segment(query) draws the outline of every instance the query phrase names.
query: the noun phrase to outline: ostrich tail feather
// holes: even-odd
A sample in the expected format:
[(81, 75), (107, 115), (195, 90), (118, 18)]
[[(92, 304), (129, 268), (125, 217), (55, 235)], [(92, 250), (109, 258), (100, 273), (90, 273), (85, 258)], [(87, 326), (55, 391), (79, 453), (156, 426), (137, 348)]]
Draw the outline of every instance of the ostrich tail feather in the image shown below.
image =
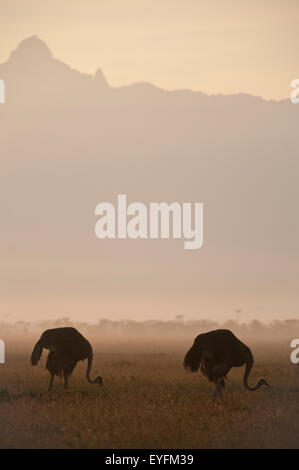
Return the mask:
[(194, 343), (185, 356), (183, 365), (185, 369), (192, 371), (190, 372), (194, 372), (198, 371), (201, 363), (202, 357), (202, 353), (201, 351), (198, 343)]
[(31, 363), (33, 366), (37, 364), (41, 357), (43, 348), (41, 340), (39, 340), (36, 344), (32, 352), (31, 357)]

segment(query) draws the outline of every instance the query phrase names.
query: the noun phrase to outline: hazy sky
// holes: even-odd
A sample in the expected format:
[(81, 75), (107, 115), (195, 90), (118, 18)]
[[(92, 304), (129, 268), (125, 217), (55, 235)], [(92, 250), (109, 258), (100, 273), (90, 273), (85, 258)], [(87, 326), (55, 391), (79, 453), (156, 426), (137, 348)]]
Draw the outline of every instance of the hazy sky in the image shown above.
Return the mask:
[(37, 35), (46, 42), (56, 57), (83, 72), (94, 73), (100, 66), (112, 86), (119, 86), (138, 81), (149, 81), (166, 89), (188, 88), (212, 94), (245, 92), (271, 99), (287, 98), (290, 94), (290, 81), (298, 76), (298, 34), (299, 0), (165, 0), (161, 1), (145, 0), (15, 0), (0, 0), (0, 63), (5, 61), (18, 43), (28, 36)]
[[(121, 89), (109, 88), (99, 74), (93, 78), (74, 71), (70, 67), (91, 74), (101, 67), (109, 84), (116, 87), (139, 81), (147, 81), (166, 89), (185, 88), (223, 94), (244, 92), (274, 99), (289, 98), (291, 79), (299, 78), (298, 39), (299, 1), (167, 0), (163, 1), (127, 0), (43, 0), (0, 0), (0, 79), (5, 80), (6, 102), (0, 106), (0, 212), (1, 216), (0, 273), (0, 318), (36, 320), (66, 317), (95, 321), (99, 318), (171, 318), (181, 313), (187, 318), (236, 318), (236, 310), (243, 309), (242, 320), (257, 318), (264, 320), (298, 317), (298, 253), (299, 223), (297, 215), (299, 161), (298, 148), (299, 106), (290, 101), (270, 102), (246, 96), (211, 97), (189, 92), (167, 93), (148, 85), (137, 85)], [(183, 240), (98, 240), (95, 235), (95, 206), (101, 202), (115, 202), (117, 194), (127, 194), (129, 202), (204, 202), (204, 246), (198, 251), (183, 250)]]

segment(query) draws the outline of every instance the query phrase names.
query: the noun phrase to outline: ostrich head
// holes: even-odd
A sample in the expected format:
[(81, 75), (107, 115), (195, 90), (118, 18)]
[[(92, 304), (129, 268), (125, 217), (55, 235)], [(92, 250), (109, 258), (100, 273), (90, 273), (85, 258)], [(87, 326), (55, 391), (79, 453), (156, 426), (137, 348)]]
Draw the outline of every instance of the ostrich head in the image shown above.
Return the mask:
[(96, 383), (100, 385), (101, 386), (103, 386), (103, 378), (101, 376), (97, 376), (94, 381), (94, 383)]
[(248, 349), (247, 357), (246, 361), (246, 365), (244, 374), (243, 379), (244, 386), (250, 391), (255, 391), (264, 386), (271, 387), (268, 383), (264, 378), (260, 378), (256, 384), (256, 385), (252, 387), (248, 385), (248, 377), (252, 367), (254, 361), (253, 358), (251, 351)]
[(270, 387), (270, 386), (267, 381), (263, 378), (260, 378), (256, 386), (257, 388), (257, 389), (262, 387), (265, 386)]
[(90, 351), (88, 359), (87, 372), (86, 376), (88, 381), (89, 382), (93, 384), (103, 385), (103, 379), (101, 376), (97, 376), (94, 381), (90, 378), (90, 374), (91, 366), (93, 358), (91, 347), (90, 346)]

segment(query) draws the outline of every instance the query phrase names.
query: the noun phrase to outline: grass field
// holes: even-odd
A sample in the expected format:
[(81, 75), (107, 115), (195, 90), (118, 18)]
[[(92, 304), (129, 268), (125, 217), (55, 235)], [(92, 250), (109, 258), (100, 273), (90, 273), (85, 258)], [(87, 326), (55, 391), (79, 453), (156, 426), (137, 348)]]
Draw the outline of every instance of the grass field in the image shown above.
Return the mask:
[(212, 386), (200, 374), (188, 374), (182, 369), (183, 348), (176, 353), (170, 352), (163, 353), (143, 351), (141, 344), (137, 351), (125, 354), (121, 352), (105, 354), (96, 351), (92, 372), (92, 376), (99, 374), (104, 377), (104, 386), (92, 385), (85, 380), (86, 363), (79, 363), (70, 381), (70, 389), (64, 392), (62, 380), (55, 378), (54, 391), (50, 395), (46, 393), (49, 376), (44, 368), (45, 354), (37, 367), (30, 367), (27, 349), (20, 348), (17, 353), (10, 353), (7, 363), (0, 366), (0, 448), (11, 448), (190, 448), (299, 448), (299, 368), (291, 364), (286, 351), (279, 352), (276, 347), (270, 345), (264, 350), (260, 349), (249, 382), (253, 385), (259, 376), (264, 376), (271, 385), (271, 389), (262, 389), (254, 393), (246, 391), (242, 384), (243, 369), (235, 369), (230, 372), (224, 401), (219, 400), (215, 406), (212, 402)]

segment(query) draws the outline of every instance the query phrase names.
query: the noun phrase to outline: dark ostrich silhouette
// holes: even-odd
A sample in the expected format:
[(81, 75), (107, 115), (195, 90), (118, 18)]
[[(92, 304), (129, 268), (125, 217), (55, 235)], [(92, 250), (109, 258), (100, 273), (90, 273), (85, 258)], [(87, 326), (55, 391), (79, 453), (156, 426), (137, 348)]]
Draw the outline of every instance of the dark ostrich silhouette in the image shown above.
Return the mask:
[(188, 370), (195, 372), (200, 368), (202, 373), (207, 377), (209, 381), (215, 383), (215, 389), (213, 397), (214, 403), (219, 392), (222, 397), (222, 389), (224, 389), (226, 376), (232, 367), (240, 367), (246, 364), (243, 380), (244, 386), (250, 391), (255, 391), (264, 386), (269, 386), (265, 379), (261, 378), (254, 387), (250, 387), (247, 382), (249, 374), (253, 365), (254, 360), (250, 349), (235, 336), (231, 331), (224, 329), (219, 329), (198, 335), (195, 339), (193, 345), (187, 353), (184, 359), (184, 367)]
[(31, 364), (36, 366), (40, 359), (43, 348), (50, 350), (47, 359), (46, 368), (51, 375), (48, 391), (51, 391), (53, 384), (55, 375), (64, 377), (64, 388), (68, 389), (68, 380), (78, 361), (88, 359), (87, 370), (87, 379), (90, 383), (102, 385), (104, 380), (98, 375), (95, 380), (91, 380), (90, 375), (91, 366), (93, 358), (93, 352), (90, 343), (74, 328), (70, 327), (47, 329), (41, 336), (34, 348), (31, 357)]

